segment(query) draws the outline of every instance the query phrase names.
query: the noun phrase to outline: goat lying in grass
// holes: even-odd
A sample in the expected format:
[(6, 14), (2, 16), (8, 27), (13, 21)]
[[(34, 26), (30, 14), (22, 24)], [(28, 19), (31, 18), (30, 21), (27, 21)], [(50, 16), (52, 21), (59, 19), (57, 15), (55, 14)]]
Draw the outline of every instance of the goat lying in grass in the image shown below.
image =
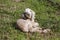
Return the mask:
[(48, 29), (42, 30), (42, 28), (37, 27), (40, 25), (36, 22), (34, 22), (35, 16), (35, 12), (32, 10), (28, 8), (26, 9), (25, 10), (24, 14), (22, 14), (22, 18), (17, 20), (17, 24), (19, 29), (20, 29), (24, 32), (37, 32), (42, 33), (46, 33), (51, 30)]
[(43, 30), (41, 29), (43, 28), (37, 27), (40, 25), (36, 22), (33, 22), (28, 19), (26, 20), (22, 19), (18, 19), (17, 22), (18, 28), (22, 30), (24, 32), (37, 32), (42, 33), (46, 33), (50, 31), (49, 29), (45, 30), (47, 29)]

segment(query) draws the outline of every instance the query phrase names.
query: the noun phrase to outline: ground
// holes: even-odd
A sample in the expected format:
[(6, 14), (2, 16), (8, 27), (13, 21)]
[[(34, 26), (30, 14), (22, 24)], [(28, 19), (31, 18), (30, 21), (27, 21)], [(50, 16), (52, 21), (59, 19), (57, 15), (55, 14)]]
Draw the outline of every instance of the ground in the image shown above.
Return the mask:
[[(0, 40), (60, 40), (60, 33), (59, 35), (60, 31), (60, 0), (0, 0)], [(30, 8), (36, 12), (36, 19), (34, 20), (37, 20), (38, 24), (39, 22), (40, 27), (45, 28), (50, 28), (52, 30), (52, 34), (45, 34), (45, 35), (37, 33), (30, 34), (29, 36), (25, 33), (16, 28), (16, 23), (17, 19), (19, 19), (20, 18), (22, 13), (23, 13), (25, 8)]]

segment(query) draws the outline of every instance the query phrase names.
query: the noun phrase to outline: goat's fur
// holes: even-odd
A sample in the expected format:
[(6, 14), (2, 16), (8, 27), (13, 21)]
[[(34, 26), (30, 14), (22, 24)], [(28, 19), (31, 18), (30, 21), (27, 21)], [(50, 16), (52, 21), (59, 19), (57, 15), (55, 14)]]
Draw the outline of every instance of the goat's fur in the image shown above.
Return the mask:
[(37, 27), (40, 25), (36, 22), (33, 22), (28, 19), (26, 20), (22, 19), (18, 19), (17, 22), (18, 28), (19, 28), (24, 32), (37, 32), (42, 28)]

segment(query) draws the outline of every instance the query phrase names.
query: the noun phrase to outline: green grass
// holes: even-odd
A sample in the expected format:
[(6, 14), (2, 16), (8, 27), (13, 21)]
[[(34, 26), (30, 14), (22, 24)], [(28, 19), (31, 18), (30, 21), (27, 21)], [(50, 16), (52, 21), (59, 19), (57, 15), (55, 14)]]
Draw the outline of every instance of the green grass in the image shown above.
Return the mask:
[[(27, 40), (29, 37), (29, 40), (60, 40), (60, 33), (59, 35), (60, 31), (60, 0), (50, 0), (52, 1), (46, 0), (25, 0), (18, 2), (11, 0), (0, 0), (0, 40)], [(41, 27), (50, 28), (53, 32), (53, 34), (52, 35), (48, 35), (47, 33), (47, 35), (43, 35), (36, 33), (32, 34), (34, 35), (30, 34), (30, 36), (27, 36), (26, 33), (21, 32), (20, 30), (16, 29), (16, 23), (17, 19), (19, 19), (21, 15), (24, 11), (25, 8), (30, 8), (36, 12), (36, 19), (40, 26)]]

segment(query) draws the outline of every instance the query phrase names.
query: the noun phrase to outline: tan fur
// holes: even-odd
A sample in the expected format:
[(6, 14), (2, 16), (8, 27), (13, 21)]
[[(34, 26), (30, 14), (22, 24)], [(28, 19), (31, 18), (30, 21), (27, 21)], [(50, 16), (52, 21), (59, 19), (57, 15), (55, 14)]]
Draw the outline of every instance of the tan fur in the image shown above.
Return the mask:
[(37, 32), (38, 29), (39, 31), (39, 26), (38, 28), (39, 24), (37, 22), (33, 22), (29, 20), (19, 19), (17, 21), (18, 28), (19, 28), (24, 32)]

